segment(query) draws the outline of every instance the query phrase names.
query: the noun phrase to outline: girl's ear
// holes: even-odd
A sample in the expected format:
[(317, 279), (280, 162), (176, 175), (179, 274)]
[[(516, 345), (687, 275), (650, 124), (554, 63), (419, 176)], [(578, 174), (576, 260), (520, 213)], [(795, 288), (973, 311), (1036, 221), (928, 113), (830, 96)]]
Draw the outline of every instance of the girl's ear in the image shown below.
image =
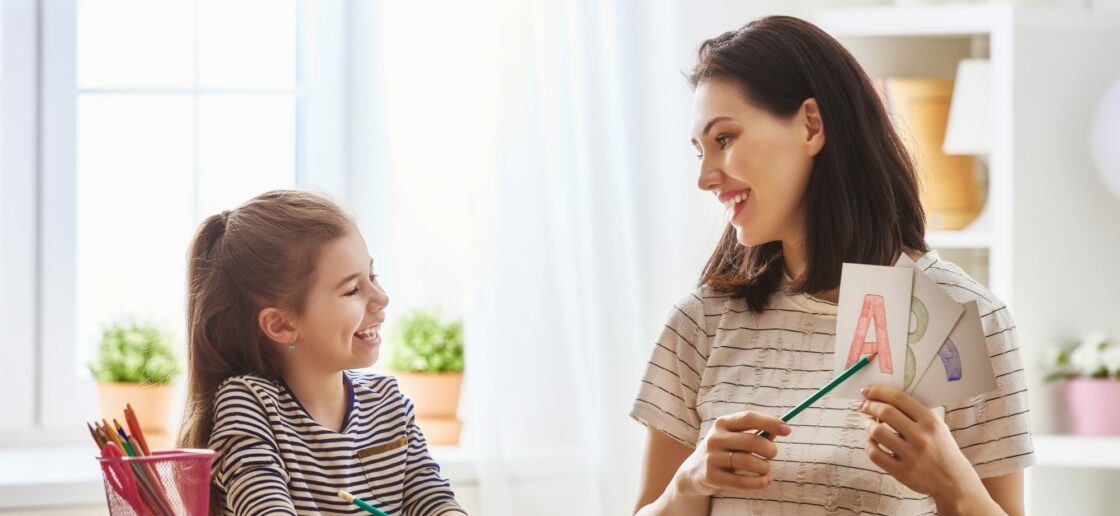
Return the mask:
[(805, 131), (805, 139), (806, 151), (809, 157), (815, 157), (824, 146), (826, 139), (824, 124), (818, 104), (815, 98), (810, 98), (804, 101), (800, 110), (800, 117), (804, 125)]
[(294, 321), (286, 311), (275, 307), (266, 307), (259, 312), (258, 317), (258, 324), (265, 335), (275, 343), (285, 345), (291, 345), (298, 339), (298, 333)]

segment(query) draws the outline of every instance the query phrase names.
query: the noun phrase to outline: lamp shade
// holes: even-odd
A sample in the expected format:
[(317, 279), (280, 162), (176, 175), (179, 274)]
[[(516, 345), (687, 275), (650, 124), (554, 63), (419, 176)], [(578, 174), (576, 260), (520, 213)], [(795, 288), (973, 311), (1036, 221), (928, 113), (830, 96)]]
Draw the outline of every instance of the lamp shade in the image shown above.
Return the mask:
[(1120, 79), (1116, 79), (1109, 88), (1098, 105), (1090, 136), (1091, 155), (1100, 176), (1115, 196), (1120, 200)]
[(990, 153), (991, 145), (991, 79), (990, 62), (986, 59), (964, 59), (959, 62), (955, 80), (943, 149), (945, 155), (985, 155)]

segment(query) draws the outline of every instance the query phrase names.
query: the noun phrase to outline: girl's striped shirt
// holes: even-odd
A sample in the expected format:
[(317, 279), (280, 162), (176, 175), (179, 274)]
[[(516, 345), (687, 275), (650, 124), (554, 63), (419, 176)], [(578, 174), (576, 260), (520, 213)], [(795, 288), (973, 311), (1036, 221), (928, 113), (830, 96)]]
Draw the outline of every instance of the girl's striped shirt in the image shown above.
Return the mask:
[(219, 452), (214, 475), (214, 486), (222, 497), (226, 514), (364, 514), (360, 508), (342, 501), (337, 494), (341, 488), (393, 515), (434, 516), (453, 509), (461, 511), (446, 480), (439, 476), (439, 468), (428, 453), (426, 442), (414, 419), (414, 410), (410, 401), (401, 393), (393, 377), (345, 371), (342, 377), (348, 392), (348, 406), (341, 433), (317, 424), (283, 382), (249, 375), (229, 378), (219, 388), (215, 401), (214, 424), (208, 447)]
[[(795, 406), (834, 376), (833, 363), (837, 305), (803, 294), (791, 294), (786, 288), (774, 294), (762, 313), (749, 312), (744, 301), (702, 287), (676, 304), (654, 349), (630, 416), (690, 447), (695, 447), (718, 417), (747, 410), (779, 416)], [(910, 490), (872, 463), (865, 453), (867, 416), (855, 410), (860, 400), (837, 399), (827, 394), (791, 421), (792, 435), (778, 439), (779, 454), (771, 463), (772, 485), (757, 491), (721, 491), (711, 498), (710, 515), (789, 514), (915, 515), (935, 513), (933, 499)], [(1014, 323), (1005, 305), (958, 267), (930, 251), (916, 263), (957, 302), (976, 300), (998, 386), (993, 392), (944, 407), (943, 418), (961, 450), (982, 478), (1006, 474), (1031, 466), (1034, 456), (1029, 429), (1026, 385)]]

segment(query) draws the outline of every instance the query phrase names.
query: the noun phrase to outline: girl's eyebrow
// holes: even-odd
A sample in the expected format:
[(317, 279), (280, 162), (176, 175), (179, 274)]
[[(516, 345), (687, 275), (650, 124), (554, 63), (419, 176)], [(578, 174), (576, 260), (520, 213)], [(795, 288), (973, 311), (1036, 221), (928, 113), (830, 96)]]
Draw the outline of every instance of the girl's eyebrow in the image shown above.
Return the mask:
[[(347, 276), (341, 280), (336, 288), (337, 289), (341, 288), (351, 281), (363, 275), (362, 273), (354, 273)], [(373, 268), (373, 260), (371, 257), (370, 262), (370, 270), (374, 269)]]

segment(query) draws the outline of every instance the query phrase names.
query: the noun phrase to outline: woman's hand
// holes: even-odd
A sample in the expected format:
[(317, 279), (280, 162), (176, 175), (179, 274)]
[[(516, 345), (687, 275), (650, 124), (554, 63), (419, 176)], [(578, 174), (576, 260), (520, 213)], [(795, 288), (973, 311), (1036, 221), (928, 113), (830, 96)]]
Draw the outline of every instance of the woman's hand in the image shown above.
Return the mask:
[(688, 496), (710, 496), (723, 489), (751, 490), (764, 488), (771, 483), (769, 460), (777, 455), (777, 446), (769, 439), (756, 435), (756, 431), (764, 430), (773, 435), (788, 436), (792, 429), (776, 417), (748, 411), (720, 417), (716, 420), (708, 433), (679, 467), (672, 481), (673, 487), (678, 493)]
[(965, 509), (976, 514), (1005, 514), (992, 499), (972, 466), (960, 450), (945, 423), (921, 402), (899, 389), (880, 385), (873, 385), (860, 390), (866, 399), (859, 409), (873, 418), (866, 425), (869, 436), (865, 449), (871, 461), (912, 490), (933, 497), (940, 514), (963, 514)]

